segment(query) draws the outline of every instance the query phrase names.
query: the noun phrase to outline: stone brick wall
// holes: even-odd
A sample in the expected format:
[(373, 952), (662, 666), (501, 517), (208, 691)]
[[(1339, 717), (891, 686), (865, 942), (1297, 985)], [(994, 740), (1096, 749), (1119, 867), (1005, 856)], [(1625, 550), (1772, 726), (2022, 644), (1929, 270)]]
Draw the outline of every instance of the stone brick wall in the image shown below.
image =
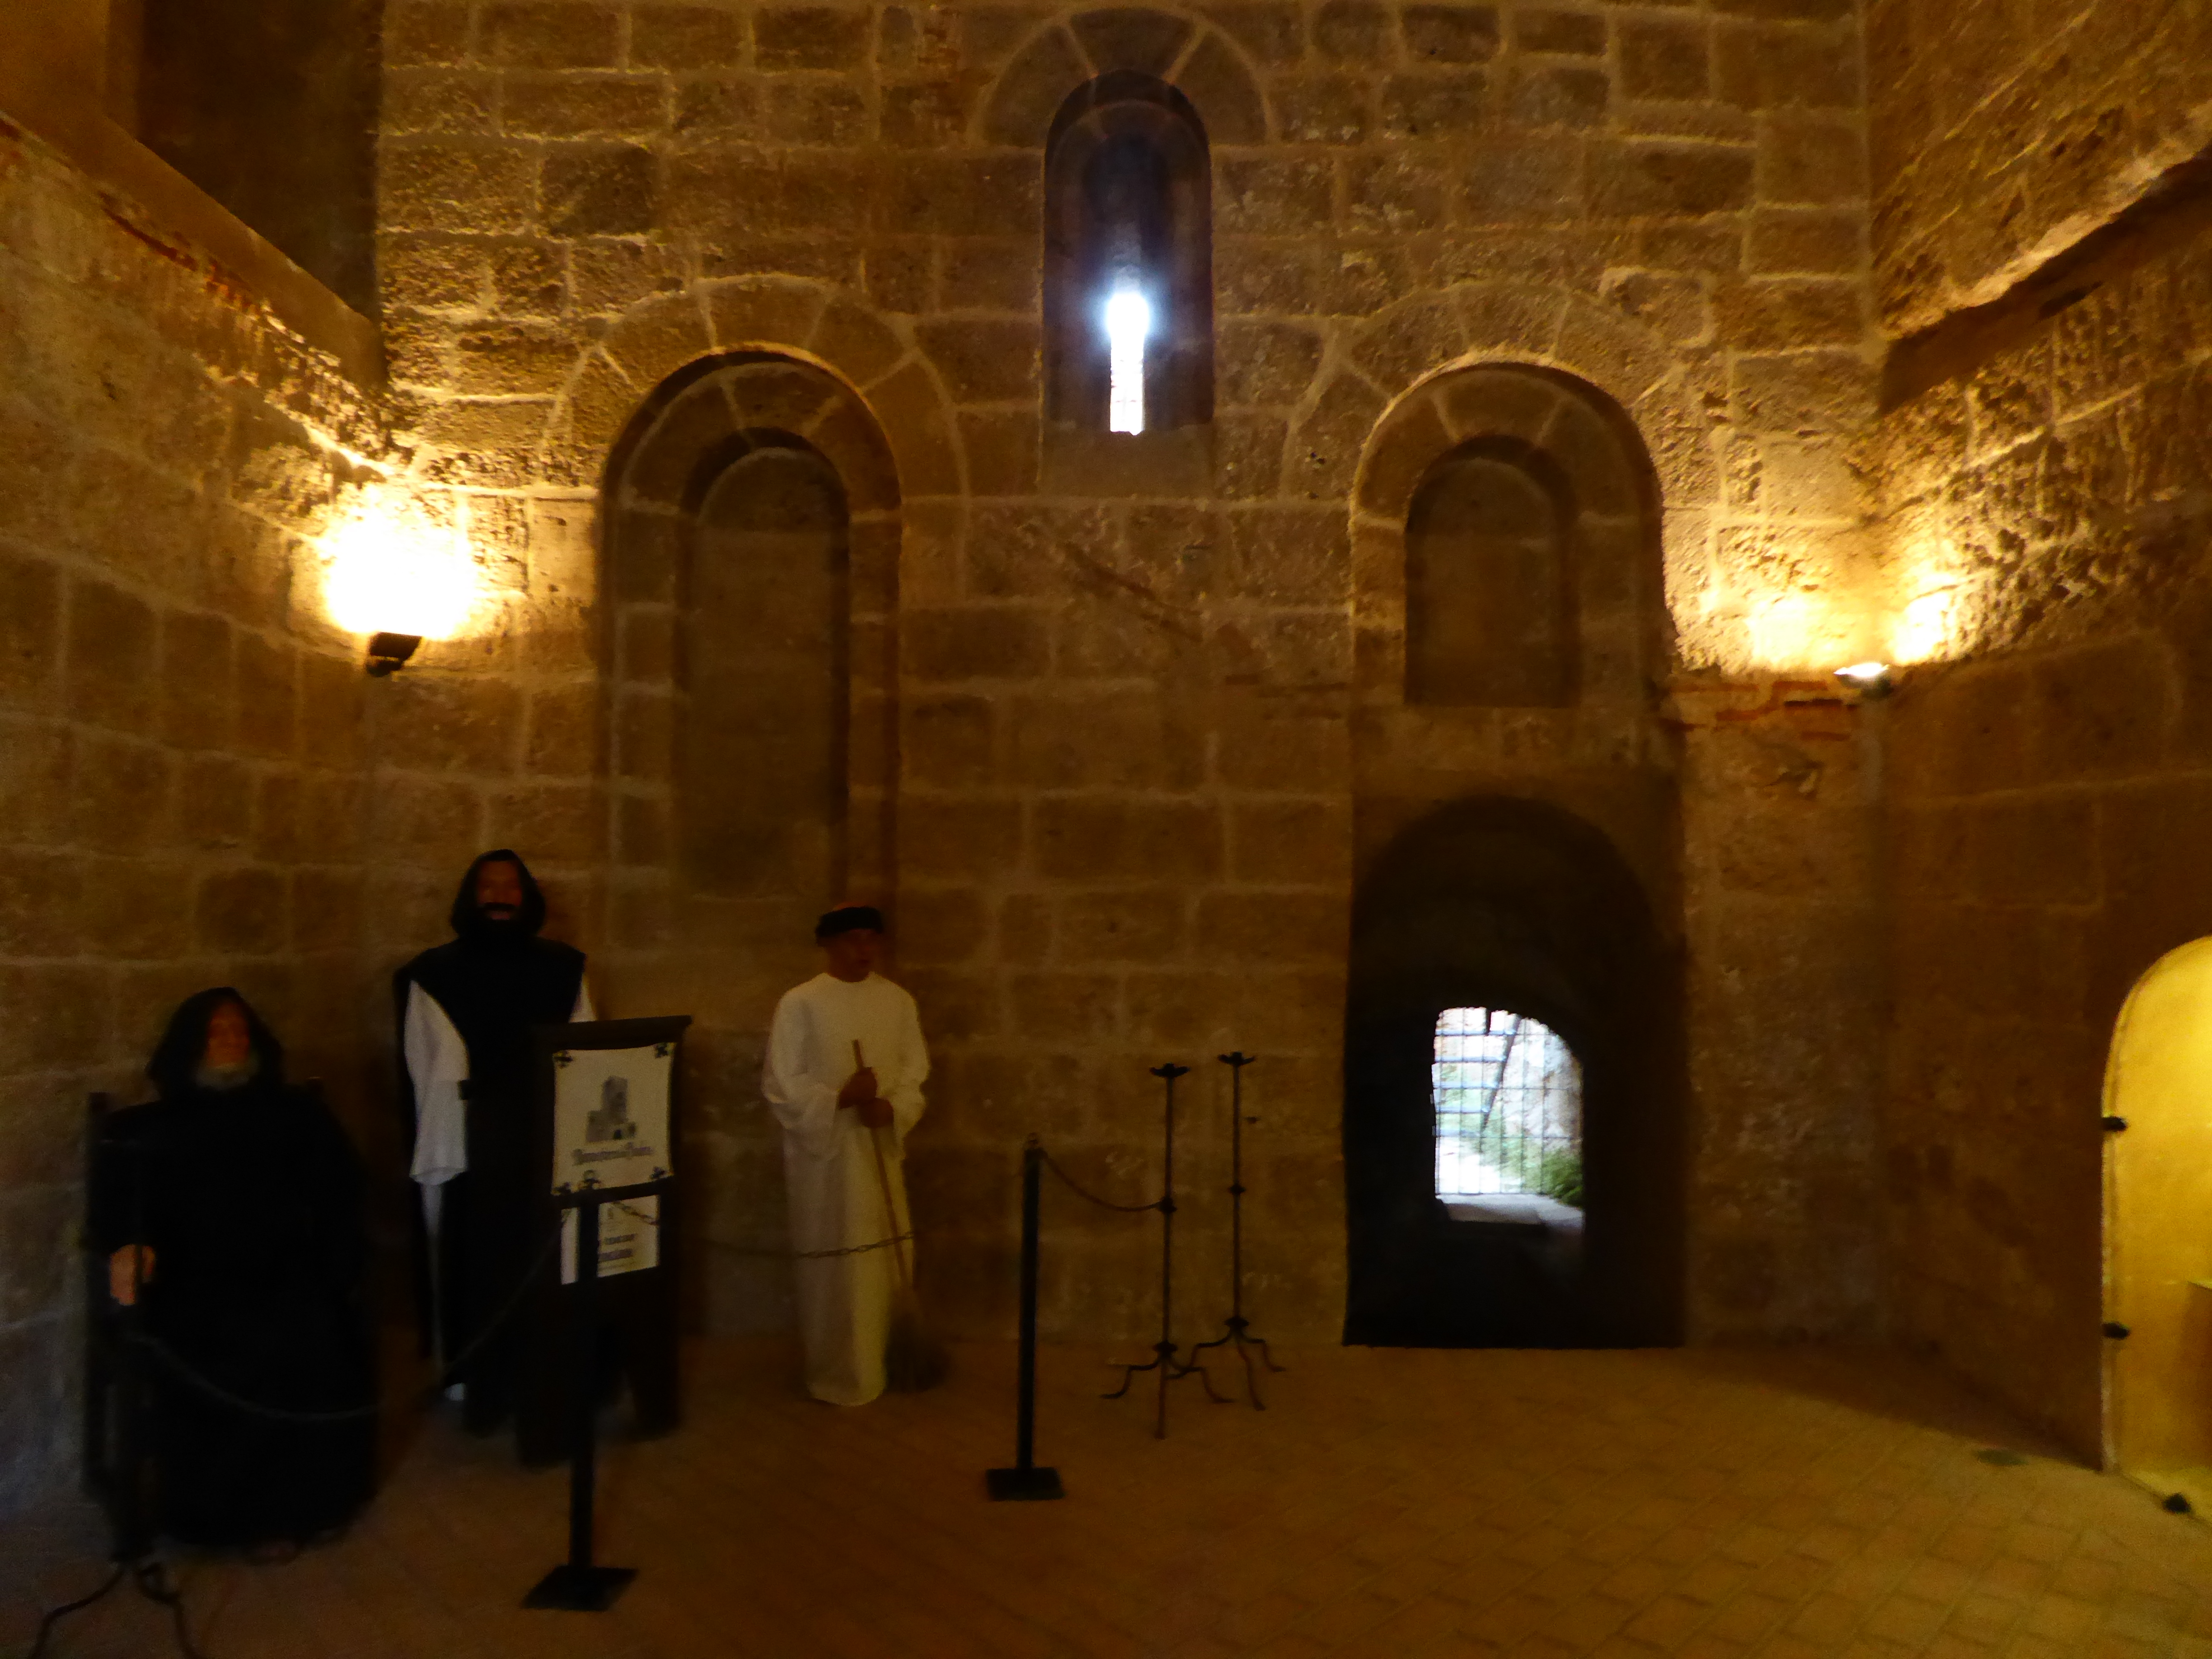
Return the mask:
[(1938, 387), (1888, 419), (1882, 452), (1904, 624), (1912, 651), (1941, 659), (1911, 672), (1889, 709), (1892, 951), (1897, 1030), (1885, 1151), (1897, 1332), (2056, 1429), (2087, 1456), (2100, 1448), (2100, 1078), (2113, 1020), (2130, 986), (2166, 950), (2212, 931), (2212, 890), (2203, 852), (2212, 820), (2212, 245), (2203, 234), (2112, 282), (1969, 376)]
[(235, 983), (270, 1018), (301, 1076), (320, 1076), (382, 1172), (386, 1221), (398, 1193), (388, 1091), (389, 969), (441, 933), (449, 885), (484, 838), (515, 834), (549, 851), (556, 910), (572, 925), (590, 901), (560, 866), (593, 849), (559, 840), (576, 792), (592, 792), (594, 706), (556, 690), (548, 641), (563, 640), (557, 514), (477, 521), (473, 533), (507, 587), (475, 642), (426, 648), (418, 666), (388, 682), (363, 675), (357, 641), (325, 619), (317, 535), (339, 502), (398, 461), (374, 403), (270, 319), (216, 263), (10, 125), (0, 123), (0, 1508), (55, 1478), (69, 1454), (83, 1099), (93, 1088), (139, 1098), (139, 1068), (175, 1001), (209, 984)]
[[(664, 377), (712, 351), (774, 349), (823, 365), (860, 392), (894, 451), (902, 497), (896, 860), (904, 975), (922, 995), (941, 1056), (935, 1118), (915, 1145), (939, 1298), (966, 1328), (1004, 1318), (1015, 1148), (1033, 1127), (1099, 1184), (1134, 1191), (1152, 1177), (1157, 1126), (1148, 1065), (1255, 1050), (1255, 1315), (1276, 1332), (1328, 1335), (1340, 1315), (1339, 1046), (1352, 847), (1350, 729), (1360, 646), (1351, 496), (1376, 422), (1429, 376), (1490, 358), (1545, 366), (1595, 387), (1632, 418), (1656, 467), (1672, 672), (1748, 676), (1857, 655), (1872, 564), (1850, 449), (1873, 409), (1858, 24), (1845, 0), (1677, 7), (1253, 3), (1178, 12), (484, 0), (396, 0), (387, 13), (381, 264), (398, 420), (418, 478), (513, 514), (589, 514), (611, 445)], [(1212, 144), (1218, 410), (1199, 465), (1043, 494), (1039, 483), (1042, 156), (1054, 110), (1092, 74), (1130, 67), (1164, 76), (1192, 100)], [(1055, 1203), (1054, 1329), (1134, 1333), (1142, 1327), (1144, 1236)], [(1803, 1163), (1796, 1100), (1841, 1036), (1825, 1023), (1781, 1065), (1731, 1079), (1708, 1099), (1710, 1144), (1764, 1175)], [(1786, 1255), (1829, 1288), (1792, 1300), (1733, 1293), (1695, 1322), (1706, 1333), (1863, 1328), (1871, 1286), (1853, 1251), (1806, 1243)], [(1850, 1232), (1851, 1210), (1786, 1181), (1729, 1224), (1738, 1249)], [(1785, 878), (1694, 858), (1684, 866), (1720, 892), (1765, 884), (1792, 916), (1856, 868), (1794, 866)], [(1189, 1207), (1195, 1306), (1210, 1307), (1223, 1205), (1211, 1192)], [(1190, 1095), (1194, 1181), (1217, 1187), (1221, 1104), (1209, 1088)], [(1747, 970), (1730, 959), (1697, 993), (1715, 1034), (1735, 1030)]]
[(2212, 3), (2199, 0), (2154, 6), (2108, 5), (2078, 0), (2027, 10), (1994, 0), (1958, 0), (1937, 6), (1912, 0), (1870, 0), (1867, 11), (1875, 243), (1881, 315), (1891, 333), (1910, 334), (1964, 307), (1985, 302), (2139, 197), (2161, 173), (2212, 143)]

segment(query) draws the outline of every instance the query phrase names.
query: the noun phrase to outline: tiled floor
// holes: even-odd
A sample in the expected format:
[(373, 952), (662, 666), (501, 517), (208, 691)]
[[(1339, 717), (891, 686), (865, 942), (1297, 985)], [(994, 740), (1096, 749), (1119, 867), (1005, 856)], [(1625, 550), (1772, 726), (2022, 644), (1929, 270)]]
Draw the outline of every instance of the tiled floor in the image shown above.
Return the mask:
[[(689, 1427), (669, 1441), (610, 1448), (602, 1559), (644, 1570), (611, 1614), (524, 1613), (519, 1598), (563, 1548), (564, 1475), (528, 1473), (438, 1422), (420, 1430), (376, 1505), (345, 1540), (276, 1568), (199, 1559), (183, 1567), (195, 1634), (211, 1659), (291, 1656), (817, 1656), (1608, 1655), (2212, 1655), (2212, 1532), (2130, 1485), (2050, 1460), (1992, 1416), (1899, 1361), (1878, 1355), (1296, 1351), (1261, 1412), (1207, 1405), (1191, 1382), (1176, 1387), (1169, 1439), (1152, 1440), (1149, 1397), (1102, 1402), (1098, 1353), (1048, 1353), (1039, 1455), (1061, 1468), (1069, 1497), (1059, 1504), (987, 1504), (981, 1471), (1011, 1454), (1011, 1348), (968, 1348), (944, 1391), (842, 1412), (793, 1397), (781, 1349), (717, 1343), (697, 1354)], [(27, 1640), (34, 1606), (95, 1582), (79, 1517), (0, 1533), (0, 1649)], [(64, 1627), (61, 1655), (157, 1655), (171, 1650), (156, 1610), (119, 1596)], [(2000, 1443), (2031, 1453), (2018, 1462), (1978, 1456)]]

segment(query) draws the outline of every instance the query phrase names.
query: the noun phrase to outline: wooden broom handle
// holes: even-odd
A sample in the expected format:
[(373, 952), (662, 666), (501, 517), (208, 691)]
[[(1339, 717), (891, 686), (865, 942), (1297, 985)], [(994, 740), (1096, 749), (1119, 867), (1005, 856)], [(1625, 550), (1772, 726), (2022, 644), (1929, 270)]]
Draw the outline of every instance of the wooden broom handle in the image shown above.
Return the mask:
[[(883, 1151), (879, 1130), (871, 1127), (868, 1131), (888, 1225), (901, 1285), (911, 1290), (911, 1278), (901, 1237), (902, 1228), (889, 1183), (887, 1164)], [(853, 1040), (852, 1046), (856, 1072), (866, 1068), (861, 1043), (858, 1038)]]

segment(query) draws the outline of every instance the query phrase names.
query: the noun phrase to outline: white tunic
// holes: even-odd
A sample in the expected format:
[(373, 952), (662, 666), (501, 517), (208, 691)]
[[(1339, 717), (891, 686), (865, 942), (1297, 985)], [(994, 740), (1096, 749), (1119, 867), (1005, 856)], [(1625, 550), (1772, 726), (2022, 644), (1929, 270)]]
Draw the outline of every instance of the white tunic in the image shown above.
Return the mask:
[[(784, 994), (774, 1016), (763, 1079), (763, 1091), (782, 1127), (793, 1247), (802, 1257), (796, 1264), (799, 1315), (810, 1393), (833, 1404), (856, 1405), (874, 1399), (884, 1388), (884, 1352), (897, 1267), (890, 1248), (809, 1261), (804, 1254), (874, 1243), (907, 1230), (902, 1153), (904, 1139), (925, 1109), (921, 1089), (930, 1066), (915, 1002), (904, 990), (877, 975), (850, 983), (824, 973)], [(894, 1114), (893, 1124), (878, 1133), (867, 1129), (856, 1109), (839, 1108), (837, 1094), (855, 1071), (854, 1041)], [(890, 1190), (892, 1214), (887, 1215), (875, 1154), (879, 1145)]]
[[(441, 1005), (418, 983), (410, 983), (403, 1024), (403, 1054), (415, 1097), (416, 1133), (410, 1176), (421, 1189), (427, 1226), (434, 1234), (438, 1231), (443, 1184), (468, 1168), (465, 1107), (461, 1088), (470, 1076), (465, 1044)], [(570, 1021), (590, 1021), (595, 1018), (587, 987), (580, 983)]]

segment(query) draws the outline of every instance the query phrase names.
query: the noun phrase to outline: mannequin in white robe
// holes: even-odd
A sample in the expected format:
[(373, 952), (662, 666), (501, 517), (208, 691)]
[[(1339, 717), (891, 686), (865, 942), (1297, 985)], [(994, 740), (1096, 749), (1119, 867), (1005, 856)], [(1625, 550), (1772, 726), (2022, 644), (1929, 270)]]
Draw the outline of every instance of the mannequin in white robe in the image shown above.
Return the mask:
[[(782, 1128), (799, 1323), (809, 1392), (830, 1404), (859, 1405), (876, 1398), (885, 1386), (884, 1358), (898, 1265), (890, 1247), (846, 1255), (808, 1255), (877, 1242), (908, 1231), (902, 1170), (903, 1140), (922, 1114), (929, 1061), (914, 1000), (904, 990), (872, 971), (881, 938), (881, 915), (866, 907), (848, 907), (825, 915), (817, 933), (830, 959), (830, 970), (784, 994), (774, 1016), (763, 1079), (763, 1091)], [(888, 1216), (875, 1154), (880, 1149), (892, 1200)]]

